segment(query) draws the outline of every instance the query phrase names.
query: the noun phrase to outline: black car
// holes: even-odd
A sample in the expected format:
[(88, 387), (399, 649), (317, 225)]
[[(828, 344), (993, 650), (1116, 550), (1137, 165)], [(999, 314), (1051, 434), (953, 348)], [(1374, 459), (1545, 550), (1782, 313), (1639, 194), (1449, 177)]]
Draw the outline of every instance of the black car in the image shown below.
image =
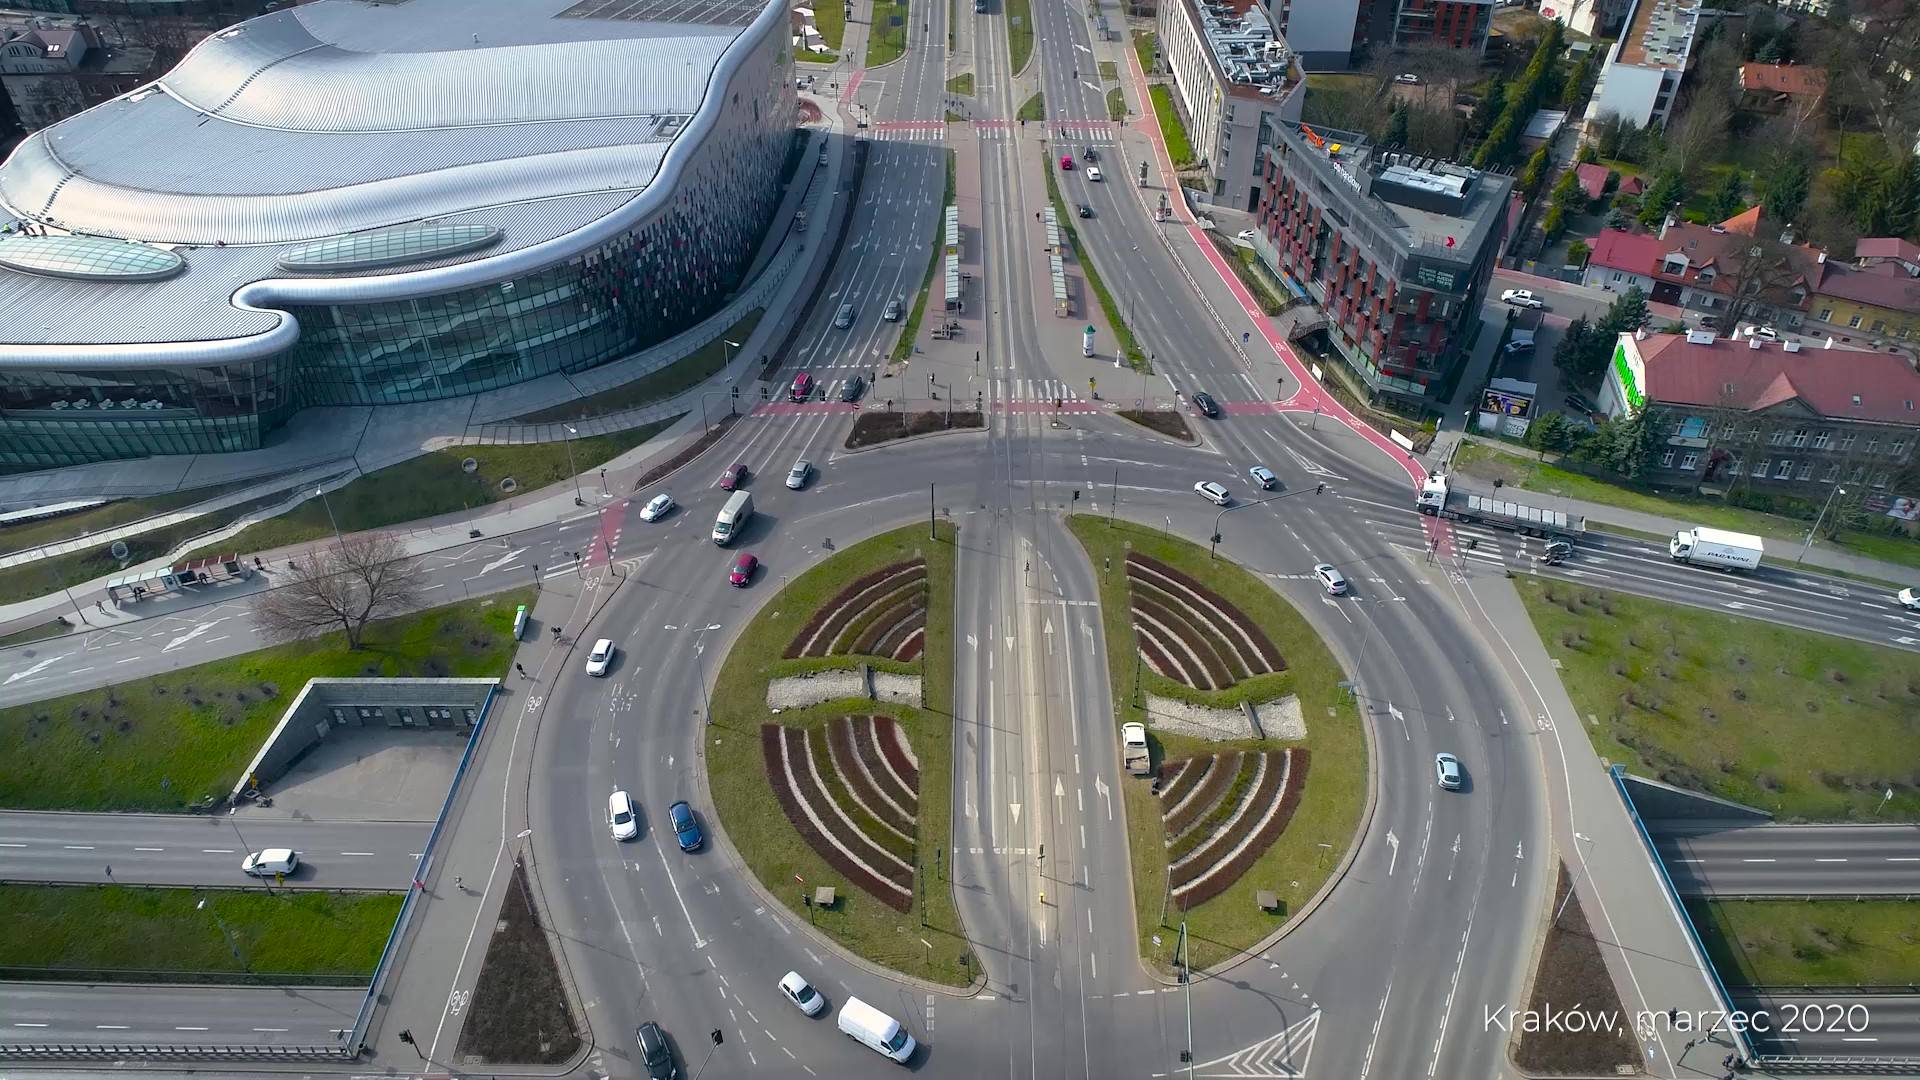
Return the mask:
[(1207, 392), (1197, 392), (1193, 398), (1194, 405), (1207, 417), (1217, 417), (1220, 412), (1218, 403)]
[(840, 400), (845, 403), (858, 402), (865, 388), (865, 382), (863, 376), (855, 375), (844, 383), (840, 392)]
[(638, 1026), (636, 1034), (640, 1057), (651, 1080), (676, 1080), (681, 1075), (674, 1062), (671, 1050), (664, 1032), (655, 1021), (647, 1021)]
[(1086, 204), (1079, 204), (1077, 209), (1078, 217), (1083, 218), (1091, 218), (1093, 214), (1092, 208)]

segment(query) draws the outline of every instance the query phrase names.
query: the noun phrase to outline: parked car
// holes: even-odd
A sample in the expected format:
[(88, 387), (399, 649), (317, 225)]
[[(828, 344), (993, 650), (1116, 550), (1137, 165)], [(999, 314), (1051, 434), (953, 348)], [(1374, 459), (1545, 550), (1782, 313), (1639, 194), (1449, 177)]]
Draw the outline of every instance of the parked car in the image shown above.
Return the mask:
[(1216, 505), (1224, 507), (1230, 505), (1232, 501), (1231, 495), (1225, 487), (1217, 482), (1207, 481), (1203, 481), (1194, 483), (1194, 491)]
[(1509, 358), (1530, 355), (1535, 352), (1536, 346), (1535, 342), (1531, 340), (1515, 340), (1507, 343), (1503, 348), (1504, 355)]
[(813, 468), (809, 460), (802, 459), (795, 462), (786, 478), (786, 487), (792, 490), (799, 490), (804, 489), (812, 473)]
[(1089, 182), (1093, 182), (1097, 183), (1103, 181), (1103, 174), (1099, 166), (1089, 165), (1086, 170), (1086, 176)]
[(614, 839), (621, 841), (632, 839), (638, 835), (637, 815), (630, 794), (624, 790), (615, 790), (610, 794), (607, 812), (607, 819), (611, 834)]
[(1769, 325), (1758, 324), (1745, 327), (1744, 332), (1747, 337), (1769, 342), (1776, 342), (1780, 340), (1780, 334), (1775, 328)]
[(1328, 595), (1337, 596), (1347, 594), (1349, 587), (1348, 582), (1337, 568), (1327, 563), (1318, 563), (1313, 568), (1313, 574)]
[(668, 815), (670, 824), (674, 831), (679, 848), (684, 852), (698, 851), (703, 845), (703, 833), (688, 802), (682, 799), (674, 803), (669, 808)]
[(1703, 314), (1695, 317), (1694, 321), (1697, 328), (1705, 330), (1719, 330), (1721, 321), (1716, 316), (1709, 314)]
[(1202, 414), (1208, 417), (1217, 417), (1220, 412), (1218, 404), (1209, 394), (1203, 391), (1193, 394), (1193, 400), (1194, 404)]
[(665, 1034), (656, 1021), (649, 1020), (639, 1025), (636, 1034), (640, 1058), (646, 1069), (649, 1080), (678, 1080), (680, 1073), (675, 1063)]
[(865, 389), (865, 381), (862, 376), (854, 375), (843, 383), (840, 392), (840, 402), (849, 403), (857, 402)]
[(719, 480), (718, 486), (724, 491), (733, 491), (745, 484), (749, 474), (748, 468), (742, 463), (737, 462), (724, 471)]
[(800, 975), (794, 971), (790, 971), (781, 978), (778, 985), (781, 993), (807, 1016), (816, 1016), (826, 1008), (826, 1000)]
[(1263, 465), (1253, 465), (1248, 471), (1250, 478), (1261, 490), (1269, 490), (1278, 485), (1278, 478), (1272, 471)]
[(1077, 208), (1077, 216), (1084, 219), (1093, 217), (1093, 210), (1088, 204), (1079, 204)]
[(1544, 309), (1546, 303), (1529, 290), (1521, 289), (1509, 289), (1503, 291), (1500, 298), (1502, 302), (1512, 306), (1534, 309)]
[(588, 675), (598, 677), (603, 676), (607, 673), (616, 650), (612, 639), (599, 639), (594, 645), (588, 656), (585, 669)]
[(250, 853), (243, 860), (242, 871), (250, 876), (261, 877), (290, 876), (299, 866), (299, 854), (288, 848), (272, 848)]
[(1563, 401), (1565, 407), (1588, 417), (1596, 415), (1599, 411), (1590, 400), (1576, 392), (1569, 391), (1564, 396)]
[(728, 574), (728, 582), (731, 586), (744, 588), (749, 585), (758, 566), (757, 557), (751, 553), (743, 552), (731, 563)]
[(895, 322), (900, 320), (903, 314), (904, 306), (901, 298), (896, 297), (889, 300), (883, 310), (883, 320), (890, 322)]
[(677, 506), (669, 492), (660, 492), (648, 502), (642, 510), (640, 515), (643, 521), (650, 522), (658, 521), (672, 511)]
[(1419, 75), (1411, 73), (1403, 73), (1395, 75), (1393, 81), (1398, 84), (1409, 85), (1420, 85), (1422, 81)]
[(1450, 753), (1441, 752), (1435, 756), (1436, 779), (1439, 787), (1449, 790), (1459, 790), (1463, 783), (1463, 774), (1458, 759)]

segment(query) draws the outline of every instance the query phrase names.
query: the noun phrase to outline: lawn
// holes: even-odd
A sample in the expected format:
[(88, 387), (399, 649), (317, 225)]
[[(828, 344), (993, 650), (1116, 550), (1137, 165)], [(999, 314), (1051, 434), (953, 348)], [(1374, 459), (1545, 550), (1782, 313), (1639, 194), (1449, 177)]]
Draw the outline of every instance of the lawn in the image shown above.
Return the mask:
[(1119, 87), (1113, 87), (1106, 92), (1106, 102), (1110, 120), (1117, 121), (1124, 120), (1127, 114), (1123, 90)]
[(1061, 226), (1073, 249), (1076, 261), (1117, 340), (1116, 345), (1130, 367), (1137, 371), (1150, 371), (1146, 353), (1131, 329), (1120, 316), (1120, 312), (1108, 288), (1080, 240), (1074, 222), (1076, 218), (1060, 193), (1054, 170), (1049, 162), (1043, 169), (1049, 197)]
[(1157, 84), (1149, 88), (1150, 96), (1168, 154), (1176, 170), (1191, 168), (1196, 164), (1191, 144), (1185, 126), (1180, 117), (1169, 87)]
[(0, 969), (37, 968), (71, 973), (105, 981), (149, 981), (161, 974), (220, 974), (228, 980), (240, 972), (335, 976), (371, 976), (405, 898), (396, 894), (349, 894), (307, 890), (247, 890), (0, 884), (0, 908), (9, 914), (0, 923)]
[[(942, 523), (938, 540), (930, 540), (923, 524), (900, 529), (849, 547), (794, 578), (745, 630), (723, 664), (713, 694), (705, 754), (715, 812), (727, 836), (757, 877), (798, 917), (811, 917), (822, 932), (864, 957), (894, 969), (952, 985), (965, 985), (972, 973), (960, 960), (969, 950), (945, 880), (929, 880), (935, 852), (950, 846), (954, 527)], [(900, 914), (856, 887), (849, 886), (808, 845), (785, 816), (770, 785), (759, 746), (761, 724), (772, 720), (764, 700), (771, 678), (834, 666), (852, 666), (846, 658), (779, 659), (798, 630), (850, 580), (917, 554), (927, 559), (929, 590), (925, 651), (916, 662), (872, 661), (877, 668), (922, 674), (925, 709), (859, 700), (786, 711), (777, 718), (783, 724), (817, 729), (835, 715), (884, 713), (893, 716), (908, 734), (920, 768), (918, 838), (921, 926), (914, 914)], [(802, 907), (800, 876), (808, 889), (821, 884), (840, 885), (840, 900), (831, 911)]]
[[(1464, 473), (1489, 480), (1498, 478), (1510, 486), (1638, 512), (1676, 518), (1689, 523), (1755, 534), (1781, 543), (1770, 546), (1776, 554), (1784, 551), (1797, 555), (1811, 521), (1730, 505), (1719, 498), (1640, 490), (1569, 471), (1477, 443), (1463, 443), (1455, 453), (1454, 466)], [(1817, 546), (1907, 566), (1920, 567), (1920, 543), (1899, 535), (1856, 533), (1844, 534), (1838, 541), (1820, 540)]]
[(1156, 34), (1152, 31), (1134, 30), (1132, 34), (1132, 41), (1142, 73), (1151, 74), (1154, 70), (1158, 46)]
[(952, 94), (969, 96), (973, 94), (975, 83), (973, 73), (969, 72), (952, 77), (947, 83), (947, 91)]
[[(351, 651), (339, 633), (253, 652), (125, 684), (0, 710), (0, 756), (11, 763), (0, 775), (0, 806), (24, 810), (177, 811), (210, 796), (225, 796), (307, 679), (318, 677), (481, 677), (505, 675), (512, 654), (511, 621), (517, 604), (532, 602), (532, 591), (521, 589), (369, 624), (363, 650)], [(217, 633), (249, 633), (237, 616)]]
[[(110, 541), (89, 548), (0, 569), (0, 604), (24, 600), (120, 573), (122, 567), (162, 557), (184, 542), (224, 526), (257, 509), (286, 501), (291, 491), (280, 491), (125, 538), (127, 560), (113, 558)], [(225, 554), (234, 550), (221, 543), (192, 554)]]
[[(836, 4), (814, 5), (815, 24), (824, 43), (837, 53), (841, 50), (844, 38), (845, 16), (843, 7)], [(804, 50), (797, 50), (796, 59), (809, 55)]]
[[(1562, 582), (1522, 576), (1514, 581), (1600, 756), (1640, 774), (1758, 807), (1791, 821), (1920, 821), (1920, 657), (1912, 653)], [(1883, 806), (1882, 794), (1891, 787), (1894, 797)]]
[[(944, 213), (946, 208), (955, 204), (956, 182), (956, 162), (954, 150), (945, 150), (943, 154), (945, 170), (945, 188), (940, 207), (941, 213), (936, 217), (927, 268), (921, 285), (894, 345), (891, 356), (895, 360), (905, 360), (911, 356), (929, 300), (931, 287), (939, 271), (944, 255), (945, 222)], [(942, 309), (945, 302), (943, 287)]]
[(1688, 901), (1688, 913), (1721, 977), (1730, 983), (1797, 986), (1912, 985), (1920, 978), (1920, 904), (1891, 899), (1860, 902), (1848, 900), (1802, 901)]
[[(1096, 570), (1112, 566), (1100, 574), (1102, 615), (1117, 724), (1146, 719), (1134, 695), (1136, 677), (1143, 691), (1207, 704), (1226, 705), (1298, 695), (1307, 722), (1311, 767), (1299, 807), (1279, 840), (1226, 892), (1183, 913), (1166, 906), (1167, 861), (1160, 803), (1142, 780), (1123, 779), (1140, 951), (1164, 969), (1173, 943), (1172, 930), (1184, 916), (1191, 936), (1194, 967), (1210, 967), (1253, 945), (1281, 926), (1285, 918), (1260, 911), (1251, 900), (1253, 891), (1263, 887), (1277, 892), (1284, 915), (1291, 915), (1315, 895), (1354, 840), (1367, 789), (1367, 748), (1355, 707), (1336, 686), (1345, 675), (1302, 615), (1261, 580), (1226, 561), (1210, 561), (1201, 548), (1156, 530), (1095, 515), (1074, 515), (1068, 522)], [(1154, 557), (1184, 572), (1234, 603), (1264, 629), (1289, 664), (1284, 672), (1255, 676), (1222, 691), (1195, 692), (1138, 665), (1123, 567), (1128, 550)], [(1154, 731), (1158, 761), (1232, 749), (1271, 749), (1287, 745), (1277, 740), (1212, 742)], [(1164, 945), (1151, 944), (1158, 933)]]
[(1044, 121), (1046, 117), (1046, 109), (1043, 95), (1036, 92), (1023, 102), (1017, 113), (1017, 118), (1026, 121)]
[[(311, 499), (291, 511), (252, 525), (227, 540), (188, 554), (253, 553), (303, 543), (332, 535), (335, 523), (342, 532), (355, 532), (462, 511), (526, 495), (569, 477), (569, 448), (565, 442), (458, 447), (435, 451), (361, 477), (320, 499)], [(641, 444), (676, 421), (676, 417), (615, 434), (571, 439), (571, 461), (580, 471), (582, 488), (599, 486), (598, 478), (586, 475), (601, 464)], [(479, 467), (470, 475), (463, 470), (461, 462), (471, 456)], [(501, 481), (511, 476), (517, 484), (511, 493), (502, 489)]]
[(723, 369), (734, 351), (724, 343), (728, 341), (744, 343), (753, 332), (764, 312), (761, 307), (748, 312), (715, 339), (689, 355), (647, 375), (608, 390), (558, 406), (515, 417), (514, 422), (533, 424), (585, 419), (619, 412), (672, 397), (699, 385)]
[(909, 11), (907, 0), (873, 0), (865, 63), (867, 68), (874, 68), (893, 61), (903, 55), (907, 47)]
[(1113, 81), (1119, 79), (1117, 64), (1111, 61), (1097, 61), (1097, 68), (1099, 79), (1106, 81)]
[(68, 624), (56, 619), (50, 619), (49, 621), (22, 629), (6, 635), (0, 635), (0, 648), (30, 643), (63, 634), (68, 631)]
[(1031, 55), (1034, 35), (1031, 0), (1006, 0), (1004, 9), (1012, 71), (1017, 76), (1023, 71)]
[(251, 482), (173, 492), (163, 495), (113, 501), (93, 508), (46, 519), (8, 526), (0, 531), (0, 553), (9, 554), (60, 541), (86, 536), (153, 516), (215, 499)]

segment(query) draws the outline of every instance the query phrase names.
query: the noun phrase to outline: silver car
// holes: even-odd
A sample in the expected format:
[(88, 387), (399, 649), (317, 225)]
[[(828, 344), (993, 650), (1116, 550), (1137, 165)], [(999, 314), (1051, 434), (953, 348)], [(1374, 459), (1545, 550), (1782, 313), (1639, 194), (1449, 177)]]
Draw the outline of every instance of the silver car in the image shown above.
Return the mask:
[(1437, 754), (1435, 758), (1436, 779), (1439, 787), (1448, 790), (1459, 790), (1463, 784), (1463, 773), (1458, 759), (1452, 754), (1443, 752)]
[(785, 480), (786, 487), (792, 490), (801, 490), (807, 485), (813, 470), (810, 460), (802, 459), (795, 462)]
[(1232, 501), (1231, 495), (1224, 486), (1216, 482), (1208, 481), (1194, 483), (1194, 491), (1218, 506), (1229, 506)]

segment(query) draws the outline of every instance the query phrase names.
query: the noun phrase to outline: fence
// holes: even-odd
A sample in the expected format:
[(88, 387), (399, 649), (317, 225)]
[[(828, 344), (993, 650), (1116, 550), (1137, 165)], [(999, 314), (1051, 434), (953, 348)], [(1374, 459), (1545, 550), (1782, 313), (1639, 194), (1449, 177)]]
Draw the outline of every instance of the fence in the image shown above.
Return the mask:
[(282, 1061), (349, 1060), (355, 1055), (342, 1046), (274, 1046), (99, 1044), (0, 1044), (0, 1057), (50, 1061), (71, 1061), (108, 1058), (161, 1060)]

